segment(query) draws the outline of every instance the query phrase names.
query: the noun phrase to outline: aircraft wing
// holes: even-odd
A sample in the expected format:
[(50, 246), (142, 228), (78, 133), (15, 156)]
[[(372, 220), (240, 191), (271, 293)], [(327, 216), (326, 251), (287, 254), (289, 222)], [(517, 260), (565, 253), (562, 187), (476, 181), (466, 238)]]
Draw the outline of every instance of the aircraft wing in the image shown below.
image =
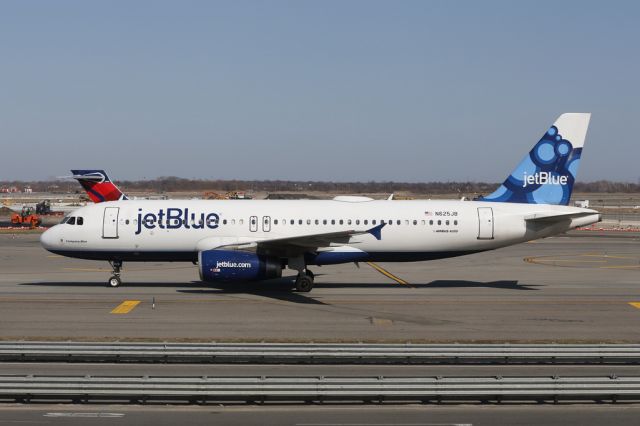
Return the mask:
[(324, 247), (328, 247), (334, 244), (340, 245), (349, 243), (351, 238), (355, 236), (370, 234), (380, 241), (381, 237), (381, 230), (386, 224), (383, 223), (367, 230), (349, 230), (334, 232), (312, 234), (289, 237), (266, 239), (257, 239), (253, 240), (219, 245), (210, 249), (222, 249), (252, 251), (282, 256), (291, 256), (315, 250)]

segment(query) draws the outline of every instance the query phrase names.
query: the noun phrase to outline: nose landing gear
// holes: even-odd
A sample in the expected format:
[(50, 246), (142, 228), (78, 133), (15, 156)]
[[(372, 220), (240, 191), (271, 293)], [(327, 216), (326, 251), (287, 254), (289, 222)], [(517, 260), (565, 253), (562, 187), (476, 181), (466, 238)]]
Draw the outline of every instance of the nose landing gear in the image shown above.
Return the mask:
[(109, 278), (108, 282), (108, 286), (113, 288), (118, 287), (122, 284), (122, 280), (121, 280), (120, 276), (122, 265), (122, 261), (109, 261), (109, 263), (113, 269), (113, 273), (114, 275)]

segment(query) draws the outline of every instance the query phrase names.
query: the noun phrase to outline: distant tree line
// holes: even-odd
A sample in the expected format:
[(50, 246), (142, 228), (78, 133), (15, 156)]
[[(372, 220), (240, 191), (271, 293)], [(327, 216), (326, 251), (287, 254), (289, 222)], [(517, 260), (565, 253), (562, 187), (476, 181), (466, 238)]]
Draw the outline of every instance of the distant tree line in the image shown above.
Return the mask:
[[(187, 179), (170, 176), (150, 180), (120, 181), (115, 182), (124, 192), (189, 192), (212, 191), (227, 192), (231, 191), (276, 192), (309, 192), (314, 191), (334, 193), (362, 194), (371, 193), (406, 193), (419, 195), (440, 194), (451, 194), (455, 193), (463, 195), (482, 194), (488, 194), (497, 188), (498, 183), (474, 182), (380, 182), (376, 181), (358, 182), (289, 181), (285, 180), (213, 180)], [(72, 181), (0, 181), (0, 188), (18, 187), (21, 191), (24, 187), (30, 187), (36, 192), (82, 192), (81, 186)], [(640, 184), (602, 180), (591, 182), (579, 182), (575, 184), (573, 191), (591, 193), (640, 193)]]

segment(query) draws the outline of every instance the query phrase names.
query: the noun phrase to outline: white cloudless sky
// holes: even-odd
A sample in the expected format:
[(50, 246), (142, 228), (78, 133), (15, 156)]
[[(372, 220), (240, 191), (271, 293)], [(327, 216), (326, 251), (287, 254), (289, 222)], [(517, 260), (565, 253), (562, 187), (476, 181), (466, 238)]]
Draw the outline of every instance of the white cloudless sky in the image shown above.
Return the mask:
[(540, 1), (536, 2), (412, 1), (122, 1), (94, 2), (61, 0), (54, 2), (0, 2), (0, 180), (41, 179), (68, 174), (69, 168), (104, 168), (118, 180), (172, 175), (191, 178), (368, 181), (503, 180), (561, 112), (593, 112), (578, 179), (586, 181), (605, 179), (637, 182), (640, 177), (640, 54), (640, 2)]

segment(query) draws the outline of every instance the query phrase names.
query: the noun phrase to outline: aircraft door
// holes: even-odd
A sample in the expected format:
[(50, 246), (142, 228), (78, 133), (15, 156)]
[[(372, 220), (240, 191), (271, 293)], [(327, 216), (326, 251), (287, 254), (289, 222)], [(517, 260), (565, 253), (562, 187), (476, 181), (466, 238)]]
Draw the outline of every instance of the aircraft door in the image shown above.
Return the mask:
[(250, 227), (250, 231), (253, 232), (257, 232), (258, 228), (258, 217), (256, 216), (251, 216), (249, 221)]
[(271, 228), (271, 218), (268, 216), (264, 216), (263, 218), (263, 222), (262, 229), (264, 232), (270, 232)]
[(478, 210), (479, 230), (477, 239), (494, 239), (494, 233), (493, 212), (491, 207), (479, 207)]
[(118, 225), (119, 207), (107, 207), (104, 210), (103, 225), (103, 229), (102, 238), (118, 238)]

